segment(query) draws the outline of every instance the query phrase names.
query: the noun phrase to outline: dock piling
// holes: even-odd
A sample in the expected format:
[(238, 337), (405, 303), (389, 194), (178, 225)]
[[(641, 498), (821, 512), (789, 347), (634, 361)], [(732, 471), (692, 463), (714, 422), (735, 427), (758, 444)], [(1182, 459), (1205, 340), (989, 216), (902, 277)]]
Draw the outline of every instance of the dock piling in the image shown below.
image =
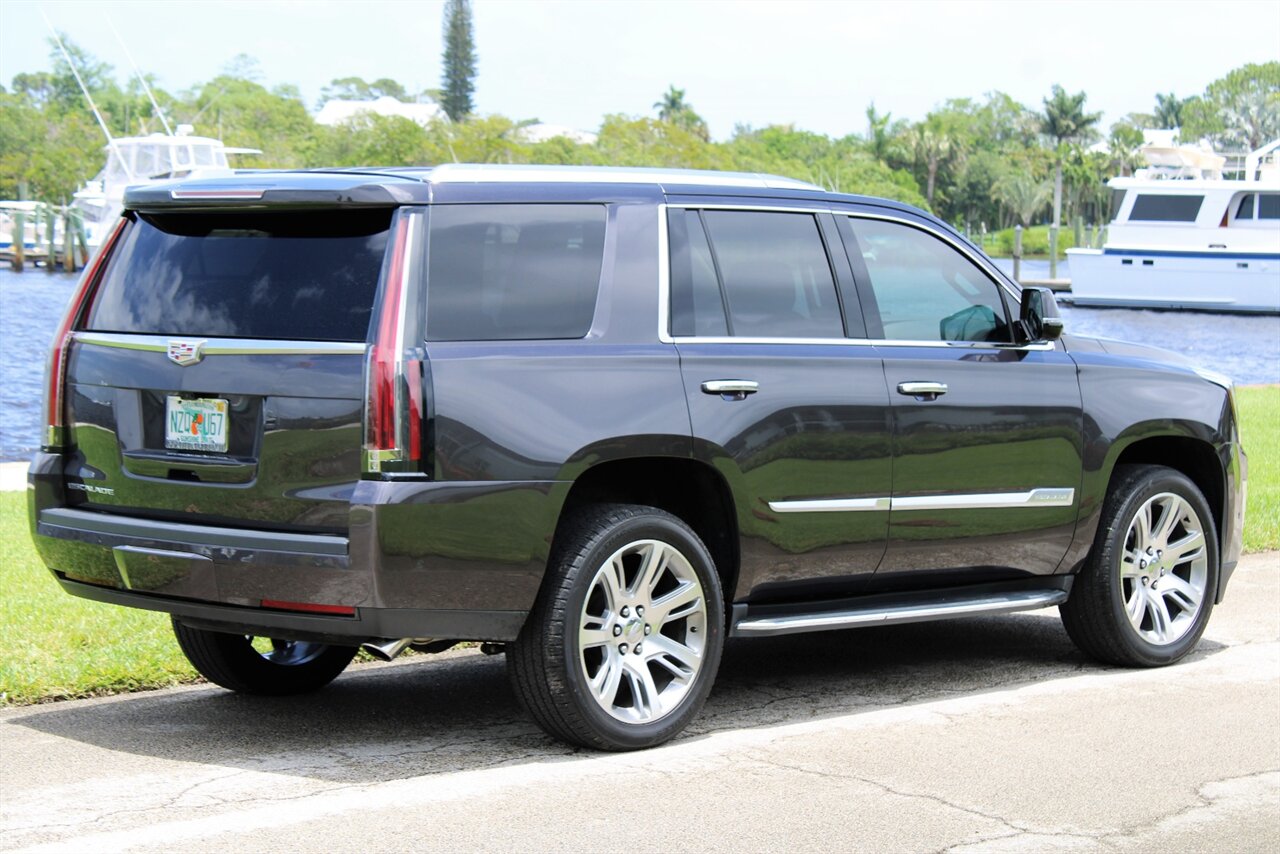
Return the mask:
[(21, 211), (15, 211), (12, 217), (12, 250), (11, 267), (16, 272), (22, 272), (25, 265), (25, 217)]
[(1013, 252), (1012, 256), (1013, 260), (1013, 272), (1012, 276), (1015, 282), (1020, 282), (1020, 268), (1022, 256), (1022, 246), (1023, 228), (1021, 224), (1017, 224), (1014, 228), (1014, 235)]

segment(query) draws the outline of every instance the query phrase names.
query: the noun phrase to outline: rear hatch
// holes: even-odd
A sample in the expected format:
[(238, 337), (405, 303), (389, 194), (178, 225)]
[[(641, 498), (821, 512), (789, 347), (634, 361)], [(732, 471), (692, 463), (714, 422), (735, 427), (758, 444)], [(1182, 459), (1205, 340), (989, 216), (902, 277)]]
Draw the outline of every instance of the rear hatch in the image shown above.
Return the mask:
[(192, 211), (134, 214), (117, 242), (67, 353), (66, 400), (70, 446), (65, 473), (70, 505), (143, 517), (267, 529), (341, 533), (347, 531), (347, 502), (360, 476), (366, 342), (394, 209), (355, 210)]

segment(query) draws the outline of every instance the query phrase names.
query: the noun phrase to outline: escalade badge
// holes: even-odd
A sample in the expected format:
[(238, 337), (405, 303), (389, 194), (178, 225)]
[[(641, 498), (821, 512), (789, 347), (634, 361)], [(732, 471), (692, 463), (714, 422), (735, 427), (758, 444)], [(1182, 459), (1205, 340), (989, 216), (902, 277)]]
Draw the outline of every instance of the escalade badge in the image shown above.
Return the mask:
[(181, 366), (193, 365), (201, 361), (203, 357), (202, 348), (207, 342), (203, 340), (193, 340), (173, 339), (168, 342), (168, 356), (170, 360)]

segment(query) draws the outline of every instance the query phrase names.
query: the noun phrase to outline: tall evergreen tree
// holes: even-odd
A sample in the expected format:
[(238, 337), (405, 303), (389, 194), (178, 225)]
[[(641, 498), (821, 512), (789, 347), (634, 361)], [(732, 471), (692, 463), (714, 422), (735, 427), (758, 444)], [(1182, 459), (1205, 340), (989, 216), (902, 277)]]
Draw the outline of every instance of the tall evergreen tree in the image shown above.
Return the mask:
[(476, 74), (476, 61), (470, 0), (447, 0), (444, 9), (444, 71), (442, 107), (452, 121), (461, 121), (473, 112), (474, 79)]

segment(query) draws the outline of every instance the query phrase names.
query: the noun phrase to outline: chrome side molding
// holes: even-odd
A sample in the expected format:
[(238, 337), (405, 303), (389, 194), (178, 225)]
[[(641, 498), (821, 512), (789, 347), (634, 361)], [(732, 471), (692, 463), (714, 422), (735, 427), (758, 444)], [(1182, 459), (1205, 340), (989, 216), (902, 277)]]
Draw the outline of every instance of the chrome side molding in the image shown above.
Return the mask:
[(891, 499), (887, 497), (873, 498), (829, 499), (769, 502), (770, 509), (779, 513), (819, 512), (844, 512), (881, 511), (891, 509)]
[(1074, 504), (1075, 488), (1039, 488), (1024, 492), (1004, 493), (983, 493), (925, 496), (822, 499), (808, 500), (770, 501), (768, 507), (778, 513), (819, 512), (849, 512), (895, 510), (903, 511), (973, 509), (1009, 509), (1039, 507), (1068, 507)]

